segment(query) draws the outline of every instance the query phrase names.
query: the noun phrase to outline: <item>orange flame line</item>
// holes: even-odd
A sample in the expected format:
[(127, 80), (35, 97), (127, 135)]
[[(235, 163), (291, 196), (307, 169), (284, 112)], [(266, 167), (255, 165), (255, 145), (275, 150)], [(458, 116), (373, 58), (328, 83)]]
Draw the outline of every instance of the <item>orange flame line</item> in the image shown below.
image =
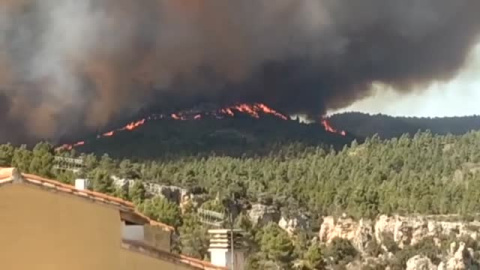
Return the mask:
[(324, 119), (321, 120), (321, 123), (327, 132), (338, 134), (343, 135), (341, 136), (346, 136), (346, 132), (342, 130), (343, 131), (339, 131), (332, 127), (328, 120), (324, 118)]
[(102, 135), (105, 137), (110, 137), (114, 135), (114, 131), (109, 131), (111, 132), (107, 132)]
[[(221, 109), (213, 113), (214, 116), (219, 119), (226, 115), (231, 117), (235, 116), (235, 111), (247, 114), (255, 118), (260, 118), (260, 113), (273, 115), (283, 120), (289, 120), (289, 118), (264, 104), (260, 103), (256, 103), (252, 104), (239, 104)], [(101, 135), (97, 135), (97, 139), (104, 137), (110, 137), (115, 135), (117, 131), (131, 131), (145, 124), (147, 120), (155, 120), (164, 119), (169, 117), (174, 120), (198, 120), (203, 118), (201, 114), (196, 114), (193, 116), (183, 115), (180, 113), (173, 113), (168, 116), (163, 114), (157, 115), (152, 115), (140, 120), (132, 122), (121, 128), (104, 133)], [(344, 136), (347, 134), (344, 130), (339, 132), (332, 127), (325, 118), (322, 123), (326, 131), (340, 134)], [(56, 149), (65, 149), (70, 150), (78, 146), (82, 146), (86, 144), (85, 140), (72, 144), (66, 144), (59, 147)], [(219, 115), (219, 113), (224, 115)]]

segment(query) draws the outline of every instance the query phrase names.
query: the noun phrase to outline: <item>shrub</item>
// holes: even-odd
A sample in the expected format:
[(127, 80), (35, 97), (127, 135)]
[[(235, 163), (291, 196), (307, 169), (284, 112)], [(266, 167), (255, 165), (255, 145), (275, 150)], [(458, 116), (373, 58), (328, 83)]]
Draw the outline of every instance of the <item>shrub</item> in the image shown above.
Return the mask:
[(331, 243), (331, 244), (326, 247), (324, 253), (326, 258), (331, 258), (333, 264), (346, 264), (354, 260), (358, 254), (358, 252), (353, 246), (350, 241), (345, 239), (339, 238), (334, 238)]

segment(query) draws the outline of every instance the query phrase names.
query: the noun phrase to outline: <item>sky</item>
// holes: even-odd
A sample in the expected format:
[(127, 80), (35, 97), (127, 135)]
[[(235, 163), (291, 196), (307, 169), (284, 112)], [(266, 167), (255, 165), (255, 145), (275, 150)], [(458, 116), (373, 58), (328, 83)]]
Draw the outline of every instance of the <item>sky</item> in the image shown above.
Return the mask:
[[(348, 107), (337, 111), (330, 111), (329, 114), (341, 112), (357, 111), (374, 114), (381, 113), (396, 116), (440, 117), (460, 116), (471, 115), (480, 115), (480, 42), (471, 53), (469, 60), (461, 71), (453, 78), (446, 82), (438, 82), (424, 88), (409, 94), (399, 94), (400, 91), (396, 91), (384, 85), (375, 85), (371, 87), (372, 95), (362, 100), (360, 100)], [(384, 91), (386, 87), (388, 91)]]

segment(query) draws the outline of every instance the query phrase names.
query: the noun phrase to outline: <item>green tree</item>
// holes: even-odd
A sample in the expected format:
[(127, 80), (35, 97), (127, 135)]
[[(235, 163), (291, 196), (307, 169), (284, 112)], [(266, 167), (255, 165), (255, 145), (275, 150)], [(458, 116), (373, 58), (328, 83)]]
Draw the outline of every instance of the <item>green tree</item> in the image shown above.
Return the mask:
[(325, 257), (332, 258), (333, 260), (333, 264), (346, 264), (354, 260), (358, 253), (356, 249), (353, 246), (350, 241), (342, 238), (334, 238), (324, 251)]
[(138, 180), (136, 181), (135, 181), (131, 188), (129, 190), (129, 196), (132, 201), (136, 204), (140, 204), (145, 200), (146, 196), (146, 190), (144, 185), (142, 181)]
[(260, 250), (265, 260), (269, 263), (273, 263), (283, 268), (289, 267), (292, 262), (294, 258), (293, 253), (294, 247), (292, 242), (287, 233), (283, 230), (275, 223), (271, 223), (263, 228), (261, 237), (260, 242)]
[(306, 262), (304, 270), (321, 270), (326, 269), (326, 266), (321, 248), (316, 244), (312, 244), (307, 251), (304, 257), (305, 262)]
[(109, 173), (106, 171), (99, 169), (94, 173), (93, 184), (93, 189), (98, 192), (108, 194), (114, 195), (115, 189), (113, 185), (113, 181)]
[(120, 162), (118, 171), (118, 175), (120, 178), (131, 179), (135, 179), (139, 177), (139, 172), (136, 171), (136, 168), (132, 162), (128, 159), (125, 159)]
[(32, 159), (29, 166), (29, 172), (35, 174), (46, 177), (52, 177), (52, 170), (54, 157), (53, 153), (54, 149), (49, 143), (45, 143), (41, 142), (36, 145), (33, 150), (32, 155)]
[(0, 167), (8, 167), (12, 166), (12, 160), (14, 155), (15, 149), (12, 145), (8, 143), (9, 144), (4, 144), (0, 145)]
[(99, 164), (97, 158), (94, 154), (91, 154), (87, 155), (81, 155), (80, 158), (82, 158), (84, 163), (85, 169), (89, 171), (93, 170), (98, 167)]
[(201, 207), (206, 210), (214, 211), (219, 212), (225, 212), (225, 206), (219, 200), (213, 199), (214, 200), (210, 200), (202, 204)]
[(58, 181), (68, 184), (73, 185), (74, 183), (75, 178), (75, 174), (73, 172), (69, 171), (64, 171), (66, 172), (57, 172), (55, 176), (55, 179)]
[(198, 220), (194, 214), (185, 214), (183, 221), (183, 225), (179, 228), (180, 236), (180, 240), (182, 253), (186, 254), (193, 257), (200, 259), (204, 259), (208, 254), (209, 241), (208, 236), (207, 228), (202, 225)]
[(14, 154), (12, 158), (12, 165), (13, 167), (17, 167), (21, 172), (29, 172), (30, 162), (31, 164), (32, 158), (32, 152), (27, 149), (26, 145), (19, 146), (21, 147), (15, 149)]
[(130, 201), (130, 187), (128, 182), (123, 185), (116, 188), (115, 193), (116, 197), (118, 197), (128, 201)]
[(167, 224), (176, 228), (182, 225), (182, 218), (181, 211), (178, 205), (167, 200), (161, 197), (153, 197), (155, 198), (145, 200), (140, 208), (143, 213), (149, 217), (153, 219)]
[(115, 163), (113, 159), (107, 154), (104, 154), (100, 159), (98, 166), (99, 168), (104, 170), (110, 173), (113, 173), (115, 169)]

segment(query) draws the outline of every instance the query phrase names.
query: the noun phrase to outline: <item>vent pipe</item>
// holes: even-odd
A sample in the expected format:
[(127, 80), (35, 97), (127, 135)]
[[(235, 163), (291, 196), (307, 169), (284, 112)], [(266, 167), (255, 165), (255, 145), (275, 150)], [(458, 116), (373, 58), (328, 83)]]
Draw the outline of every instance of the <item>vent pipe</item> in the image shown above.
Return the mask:
[(234, 229), (213, 229), (208, 231), (210, 238), (210, 242), (209, 251), (211, 255), (211, 263), (217, 266), (224, 267), (233, 270), (245, 270), (245, 263), (242, 230)]
[(79, 190), (87, 190), (88, 188), (88, 180), (86, 179), (76, 179), (75, 182), (75, 188)]

